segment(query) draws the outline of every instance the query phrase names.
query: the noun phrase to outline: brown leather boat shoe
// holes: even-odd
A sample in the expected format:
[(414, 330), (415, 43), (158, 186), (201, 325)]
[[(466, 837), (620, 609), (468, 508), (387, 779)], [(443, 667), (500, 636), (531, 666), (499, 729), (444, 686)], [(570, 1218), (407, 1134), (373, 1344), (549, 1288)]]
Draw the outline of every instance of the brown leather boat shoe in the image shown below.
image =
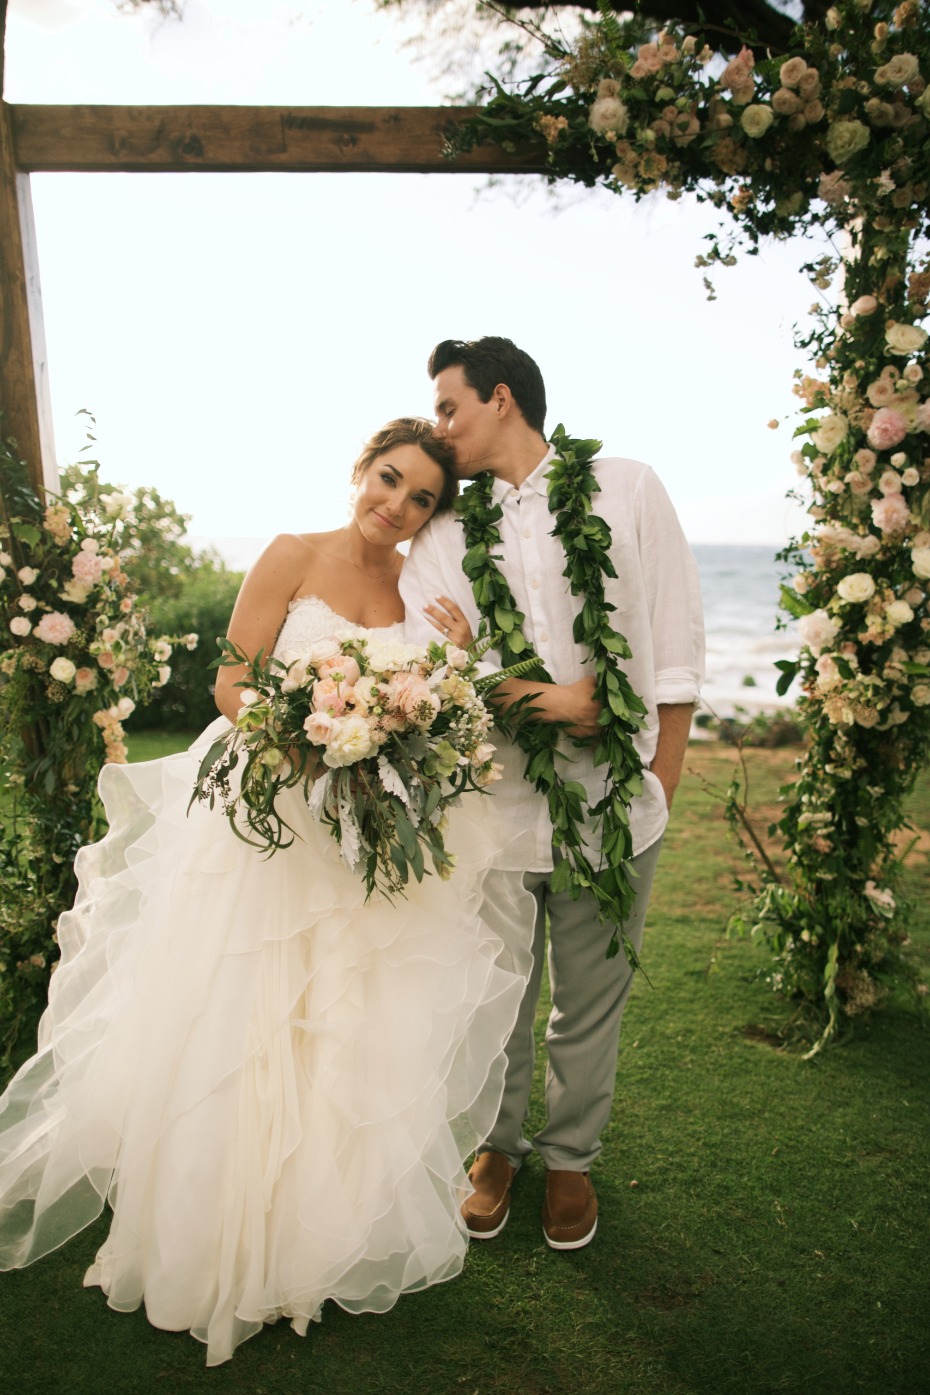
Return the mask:
[(478, 1155), (469, 1173), (469, 1179), (475, 1191), (461, 1206), (461, 1214), (470, 1237), (484, 1240), (494, 1238), (503, 1230), (509, 1215), (511, 1186), (516, 1171), (504, 1154), (489, 1150)]
[(548, 1170), (546, 1185), (546, 1198), (542, 1213), (544, 1235), (548, 1245), (555, 1250), (568, 1250), (582, 1248), (592, 1240), (596, 1231), (598, 1207), (596, 1195), (588, 1173), (559, 1170)]

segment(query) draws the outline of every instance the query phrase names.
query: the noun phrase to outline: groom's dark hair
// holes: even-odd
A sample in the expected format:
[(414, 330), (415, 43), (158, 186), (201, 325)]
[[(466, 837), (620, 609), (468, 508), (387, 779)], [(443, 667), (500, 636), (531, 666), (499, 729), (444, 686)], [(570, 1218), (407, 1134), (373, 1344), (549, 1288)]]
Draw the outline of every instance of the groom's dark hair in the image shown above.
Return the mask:
[(531, 357), (505, 337), (487, 336), (475, 341), (444, 340), (433, 349), (428, 362), (428, 372), (431, 379), (450, 366), (461, 365), (466, 383), (477, 392), (481, 401), (487, 403), (499, 383), (507, 386), (529, 427), (543, 435), (547, 403), (544, 383), (539, 367)]

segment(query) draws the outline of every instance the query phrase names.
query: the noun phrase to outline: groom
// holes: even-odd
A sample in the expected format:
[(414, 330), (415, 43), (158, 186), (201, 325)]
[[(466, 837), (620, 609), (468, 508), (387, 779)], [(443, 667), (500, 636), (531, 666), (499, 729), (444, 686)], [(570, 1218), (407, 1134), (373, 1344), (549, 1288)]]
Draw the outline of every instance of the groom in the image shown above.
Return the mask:
[[(508, 1048), (504, 1092), (498, 1118), (469, 1175), (474, 1191), (461, 1210), (470, 1236), (490, 1240), (507, 1224), (512, 1179), (530, 1152), (539, 1153), (547, 1172), (543, 1225), (546, 1241), (553, 1249), (577, 1249), (594, 1239), (598, 1204), (589, 1175), (611, 1107), (621, 1022), (633, 975), (625, 956), (604, 959), (611, 929), (600, 922), (590, 892), (575, 900), (553, 885), (553, 831), (546, 799), (523, 776), (526, 759), (520, 747), (496, 735), (505, 777), (494, 788), (497, 810), (532, 846), (502, 851), (493, 877), (522, 883), (536, 901), (532, 974)], [(498, 689), (496, 701), (505, 706), (531, 695), (535, 721), (562, 723), (574, 740), (560, 738), (566, 777), (584, 785), (590, 806), (603, 794), (604, 772), (593, 764), (590, 748), (575, 743), (597, 735), (599, 710), (585, 648), (573, 640), (573, 621), (582, 603), (569, 592), (562, 543), (553, 536), (546, 477), (556, 453), (543, 434), (546, 403), (541, 371), (529, 356), (505, 338), (488, 337), (472, 342), (442, 341), (429, 358), (439, 432), (453, 444), (459, 477), (493, 474), (490, 507), (500, 506), (498, 564), (525, 619), (522, 630), (554, 681), (510, 680)], [(644, 790), (630, 805), (635, 902), (622, 930), (639, 953), (651, 886), (672, 798), (678, 782), (703, 669), (703, 630), (697, 571), (671, 503), (654, 473), (639, 461), (599, 458), (592, 466), (597, 485), (592, 508), (612, 529), (610, 556), (618, 577), (604, 576), (605, 600), (614, 606), (611, 622), (628, 640), (633, 655), (622, 667), (646, 707), (645, 725), (633, 740), (644, 766)], [(476, 633), (481, 615), (461, 564), (466, 550), (464, 526), (454, 513), (437, 516), (415, 537), (400, 583), (412, 640), (436, 638), (425, 612), (442, 621), (445, 601), (455, 603)], [(523, 1135), (533, 1071), (533, 1025), (546, 953), (546, 912), (549, 919), (548, 959), (553, 1006), (547, 1029), (546, 1124), (530, 1142)]]

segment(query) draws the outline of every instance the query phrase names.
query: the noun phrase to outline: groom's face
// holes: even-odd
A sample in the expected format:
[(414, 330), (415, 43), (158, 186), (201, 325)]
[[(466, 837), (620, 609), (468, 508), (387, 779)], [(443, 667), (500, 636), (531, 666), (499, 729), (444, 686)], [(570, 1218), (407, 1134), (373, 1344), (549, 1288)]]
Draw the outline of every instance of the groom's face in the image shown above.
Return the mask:
[(482, 402), (477, 391), (466, 382), (463, 365), (453, 365), (441, 371), (435, 379), (435, 407), (438, 433), (452, 444), (455, 454), (456, 471), (460, 478), (471, 478), (491, 465), (500, 420), (497, 404), (493, 396), (487, 404)]

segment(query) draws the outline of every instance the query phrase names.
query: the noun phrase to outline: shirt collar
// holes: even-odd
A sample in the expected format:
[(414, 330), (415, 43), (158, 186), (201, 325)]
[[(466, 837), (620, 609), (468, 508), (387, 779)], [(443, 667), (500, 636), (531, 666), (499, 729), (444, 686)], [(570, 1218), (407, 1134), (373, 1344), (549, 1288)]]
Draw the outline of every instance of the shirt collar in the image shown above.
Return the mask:
[(492, 488), (492, 499), (496, 504), (508, 499), (517, 498), (523, 493), (534, 493), (544, 498), (548, 498), (548, 483), (546, 475), (556, 452), (555, 447), (550, 444), (545, 455), (539, 464), (518, 488), (499, 478), (495, 478)]

